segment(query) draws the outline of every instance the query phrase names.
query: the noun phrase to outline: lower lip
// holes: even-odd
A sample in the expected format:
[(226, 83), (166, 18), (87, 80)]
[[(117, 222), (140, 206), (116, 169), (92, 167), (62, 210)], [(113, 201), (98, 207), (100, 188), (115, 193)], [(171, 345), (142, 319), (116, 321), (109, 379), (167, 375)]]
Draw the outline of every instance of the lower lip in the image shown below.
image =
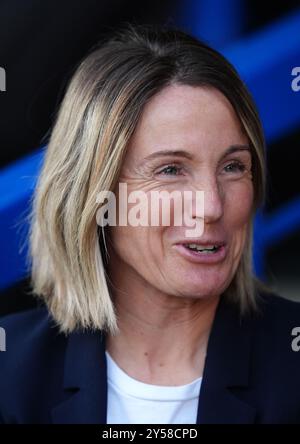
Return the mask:
[(219, 248), (215, 253), (198, 253), (194, 251), (189, 249), (182, 244), (176, 244), (175, 247), (179, 254), (186, 258), (188, 260), (195, 263), (212, 264), (218, 263), (224, 260), (224, 259), (226, 255), (226, 246), (224, 245), (220, 247)]

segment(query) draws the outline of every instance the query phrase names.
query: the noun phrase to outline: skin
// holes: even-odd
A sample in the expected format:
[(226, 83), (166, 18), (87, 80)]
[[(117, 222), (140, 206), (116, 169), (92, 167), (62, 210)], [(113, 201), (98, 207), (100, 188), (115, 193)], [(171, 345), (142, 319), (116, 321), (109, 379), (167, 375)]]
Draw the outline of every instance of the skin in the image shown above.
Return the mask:
[[(132, 377), (145, 383), (161, 385), (180, 385), (189, 383), (202, 375), (209, 335), (220, 296), (230, 283), (236, 271), (244, 248), (253, 202), (253, 186), (251, 170), (251, 154), (249, 150), (249, 142), (229, 101), (216, 89), (175, 84), (165, 88), (148, 102), (130, 142), (118, 181), (127, 183), (128, 191), (141, 190), (149, 194), (151, 190), (204, 190), (204, 236), (226, 240), (227, 254), (223, 261), (215, 264), (194, 263), (181, 255), (174, 246), (177, 242), (186, 238), (186, 226), (130, 227), (109, 227), (108, 246), (110, 257), (108, 269), (112, 294), (118, 316), (119, 334), (115, 336), (107, 335), (107, 350), (122, 369)], [(188, 152), (190, 159), (173, 154), (146, 159), (149, 155), (162, 150), (179, 150)], [(224, 156), (227, 149), (235, 144), (245, 148)], [(203, 217), (192, 204), (192, 218)]]

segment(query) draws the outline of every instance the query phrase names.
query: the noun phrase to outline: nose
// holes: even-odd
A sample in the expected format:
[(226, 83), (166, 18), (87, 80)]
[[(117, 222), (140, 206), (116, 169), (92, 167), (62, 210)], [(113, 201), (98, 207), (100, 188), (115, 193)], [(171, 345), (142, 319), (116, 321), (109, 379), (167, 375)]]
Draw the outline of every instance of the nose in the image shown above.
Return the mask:
[(192, 218), (200, 218), (204, 219), (204, 224), (210, 224), (216, 222), (223, 217), (224, 209), (224, 194), (221, 186), (214, 177), (212, 177), (205, 181), (205, 185), (203, 182), (197, 186), (196, 190), (199, 190), (203, 192), (202, 199), (203, 197), (203, 205), (196, 204), (197, 199), (193, 197), (192, 208)]

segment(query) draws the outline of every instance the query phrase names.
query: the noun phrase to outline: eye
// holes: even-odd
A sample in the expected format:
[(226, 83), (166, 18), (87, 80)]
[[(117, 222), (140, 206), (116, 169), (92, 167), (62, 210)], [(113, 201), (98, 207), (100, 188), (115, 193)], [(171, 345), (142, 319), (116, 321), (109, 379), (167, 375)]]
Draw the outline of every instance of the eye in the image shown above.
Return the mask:
[(162, 170), (158, 171), (158, 174), (167, 175), (175, 176), (179, 174), (182, 170), (182, 168), (176, 165), (169, 165), (165, 167)]
[(246, 166), (242, 163), (238, 161), (234, 161), (236, 162), (232, 162), (226, 166), (224, 168), (226, 172), (233, 173), (241, 173), (245, 171), (246, 170)]

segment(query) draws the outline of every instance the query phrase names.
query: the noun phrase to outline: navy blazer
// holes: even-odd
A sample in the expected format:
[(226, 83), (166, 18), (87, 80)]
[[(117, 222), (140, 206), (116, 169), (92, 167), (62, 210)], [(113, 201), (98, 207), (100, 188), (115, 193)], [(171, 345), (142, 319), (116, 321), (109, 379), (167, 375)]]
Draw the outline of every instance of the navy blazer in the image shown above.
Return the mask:
[[(201, 389), (198, 404), (197, 423), (219, 424), (258, 423), (300, 423), (300, 353), (292, 349), (292, 329), (300, 326), (300, 304), (286, 300), (276, 295), (261, 294), (260, 315), (240, 317), (235, 307), (221, 298), (217, 308), (209, 339)], [(74, 332), (67, 336), (59, 331), (44, 306), (34, 309), (0, 318), (0, 326), (6, 329), (6, 351), (0, 353), (0, 423), (86, 423), (107, 424), (107, 383), (105, 345), (105, 333), (101, 331)]]

